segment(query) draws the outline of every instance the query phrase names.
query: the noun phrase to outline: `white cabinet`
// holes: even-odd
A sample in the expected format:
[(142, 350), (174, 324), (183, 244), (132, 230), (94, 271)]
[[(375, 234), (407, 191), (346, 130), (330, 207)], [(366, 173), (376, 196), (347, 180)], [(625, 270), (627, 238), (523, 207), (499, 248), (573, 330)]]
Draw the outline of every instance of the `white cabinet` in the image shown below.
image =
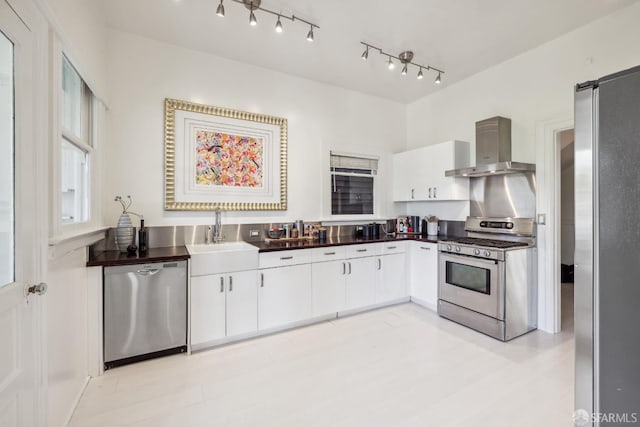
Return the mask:
[(333, 261), (312, 263), (312, 311), (313, 317), (317, 317), (336, 313), (345, 309), (347, 263), (343, 260), (337, 260)]
[(438, 290), (438, 251), (436, 243), (416, 242), (410, 242), (410, 292), (412, 300), (435, 310), (437, 308)]
[[(311, 264), (302, 264), (290, 266), (260, 269), (260, 282), (258, 294), (258, 324), (259, 330), (264, 330), (311, 318), (312, 312)], [(303, 250), (289, 252), (305, 252)], [(292, 259), (284, 259), (285, 263)], [(284, 257), (294, 256), (285, 254)]]
[(469, 189), (468, 178), (454, 177), (445, 177), (445, 171), (458, 168), (469, 166), (469, 143), (462, 141), (450, 141), (399, 153), (393, 155), (393, 195), (394, 201), (433, 201), (456, 200), (469, 200)]
[(223, 338), (257, 331), (257, 271), (251, 271), (191, 277), (191, 345), (198, 345)]
[(402, 298), (408, 296), (406, 282), (405, 267), (406, 269), (406, 258), (404, 253), (397, 253), (395, 254), (379, 256), (377, 259), (377, 272), (375, 292), (375, 303), (382, 303), (397, 300)]
[(365, 307), (375, 303), (375, 257), (369, 256), (367, 257), (346, 259), (345, 309), (347, 310)]

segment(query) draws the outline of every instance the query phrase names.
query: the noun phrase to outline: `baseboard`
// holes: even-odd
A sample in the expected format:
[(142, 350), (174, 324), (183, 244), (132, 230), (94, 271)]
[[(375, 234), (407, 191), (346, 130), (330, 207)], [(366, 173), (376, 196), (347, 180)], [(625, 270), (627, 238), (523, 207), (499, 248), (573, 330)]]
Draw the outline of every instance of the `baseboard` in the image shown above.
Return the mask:
[(63, 425), (68, 426), (82, 397), (82, 396), (88, 385), (91, 378), (90, 376), (86, 376), (83, 385), (80, 389), (75, 399), (67, 417)]
[(411, 302), (421, 306), (435, 312), (437, 312), (437, 304), (432, 303), (412, 296), (411, 298)]

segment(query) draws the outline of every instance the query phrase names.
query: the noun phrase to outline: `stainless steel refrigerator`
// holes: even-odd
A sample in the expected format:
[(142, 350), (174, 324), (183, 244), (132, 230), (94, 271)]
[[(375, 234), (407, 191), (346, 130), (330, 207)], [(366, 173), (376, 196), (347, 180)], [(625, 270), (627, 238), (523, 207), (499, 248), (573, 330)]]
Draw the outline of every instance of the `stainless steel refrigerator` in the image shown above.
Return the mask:
[(609, 426), (640, 422), (640, 66), (576, 86), (575, 101), (575, 294), (575, 409), (576, 425), (589, 426)]

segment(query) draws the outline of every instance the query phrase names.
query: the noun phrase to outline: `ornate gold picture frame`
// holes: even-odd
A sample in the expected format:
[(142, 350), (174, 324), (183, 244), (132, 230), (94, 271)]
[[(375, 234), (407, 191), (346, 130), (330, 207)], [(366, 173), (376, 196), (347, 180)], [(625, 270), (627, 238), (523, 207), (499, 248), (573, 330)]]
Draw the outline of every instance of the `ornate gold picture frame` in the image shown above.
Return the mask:
[(165, 102), (165, 210), (202, 211), (219, 209), (232, 211), (249, 210), (287, 210), (287, 119), (224, 108), (193, 103), (167, 98)]

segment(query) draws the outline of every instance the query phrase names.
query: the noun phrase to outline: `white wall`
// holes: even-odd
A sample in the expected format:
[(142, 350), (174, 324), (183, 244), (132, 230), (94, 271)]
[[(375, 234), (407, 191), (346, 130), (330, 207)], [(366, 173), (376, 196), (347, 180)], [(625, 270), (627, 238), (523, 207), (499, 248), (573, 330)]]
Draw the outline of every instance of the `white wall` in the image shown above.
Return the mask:
[(86, 249), (83, 247), (50, 260), (48, 276), (47, 309), (47, 339), (48, 355), (46, 359), (48, 370), (48, 425), (53, 426), (63, 425), (69, 418), (78, 398), (84, 387), (87, 377), (87, 288)]
[(405, 144), (405, 105), (260, 68), (118, 31), (112, 29), (109, 33), (108, 73), (109, 77), (109, 141), (106, 147), (103, 200), (106, 224), (115, 225), (119, 214), (119, 204), (112, 202), (113, 196), (130, 194), (134, 201), (132, 209), (143, 214), (148, 225), (204, 224), (213, 221), (211, 212), (164, 212), (164, 97), (284, 117), (288, 119), (289, 139), (288, 176), (288, 212), (223, 212), (223, 221), (227, 223), (267, 222), (299, 219), (316, 220), (324, 218), (329, 184), (328, 153), (330, 149), (381, 156), (378, 181), (381, 185), (379, 217), (395, 216), (391, 195), (389, 154), (402, 150)]
[(35, 0), (49, 21), (52, 30), (59, 38), (63, 46), (64, 51), (94, 93), (101, 99), (107, 103), (106, 62), (106, 29), (102, 22), (101, 10), (97, 2), (82, 0)]
[[(640, 64), (640, 49), (636, 48), (640, 36), (640, 2), (636, 4), (574, 31), (539, 47), (475, 75), (461, 82), (447, 87), (408, 106), (407, 129), (407, 148), (413, 148), (453, 139), (475, 142), (475, 122), (496, 115), (501, 115), (512, 119), (512, 156), (515, 161), (536, 162), (535, 140), (536, 126), (541, 122), (567, 114), (573, 114), (573, 88), (575, 84)], [(475, 159), (475, 148), (472, 143), (471, 159)]]
[[(560, 325), (554, 314), (559, 294), (555, 284), (555, 239), (559, 224), (553, 223), (555, 209), (552, 195), (555, 179), (555, 164), (545, 164), (556, 156), (548, 153), (547, 143), (554, 148), (553, 126), (570, 127), (573, 116), (573, 89), (575, 84), (640, 64), (640, 50), (636, 47), (640, 36), (640, 2), (574, 31), (451, 86), (445, 86), (437, 93), (409, 105), (407, 119), (407, 149), (453, 139), (475, 142), (474, 125), (476, 121), (497, 115), (512, 118), (512, 160), (536, 163), (538, 191), (537, 198), (538, 213), (547, 213), (547, 224), (538, 228), (539, 328), (553, 332)], [(472, 147), (472, 159), (476, 148)]]

